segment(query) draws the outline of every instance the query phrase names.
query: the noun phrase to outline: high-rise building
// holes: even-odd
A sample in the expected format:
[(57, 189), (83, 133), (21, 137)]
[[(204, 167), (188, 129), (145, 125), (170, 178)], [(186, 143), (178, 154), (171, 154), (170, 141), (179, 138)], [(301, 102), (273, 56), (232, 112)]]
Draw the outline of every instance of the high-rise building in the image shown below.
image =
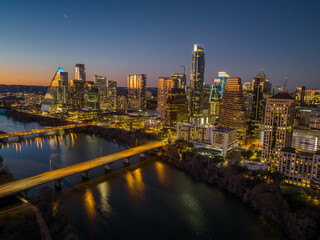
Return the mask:
[(42, 102), (41, 109), (41, 111), (54, 112), (65, 107), (66, 107), (67, 103), (68, 93), (68, 72), (66, 72), (61, 68), (59, 67), (56, 72), (52, 80), (48, 89)]
[(128, 90), (128, 100), (129, 108), (138, 109), (142, 109), (142, 110), (146, 109), (146, 89), (147, 75), (143, 74), (136, 74), (132, 75), (128, 75), (128, 84), (127, 82)]
[(206, 84), (203, 87), (203, 114), (208, 115), (210, 110), (210, 92), (212, 85)]
[(220, 93), (222, 99), (224, 93), (225, 87), (227, 83), (227, 78), (231, 77), (225, 72), (219, 72), (218, 75), (218, 79), (220, 79), (219, 83), (220, 87)]
[(174, 84), (174, 88), (178, 88), (185, 89), (186, 85), (186, 75), (183, 73), (176, 73), (171, 75), (171, 79), (173, 80)]
[(107, 83), (107, 102), (108, 102), (110, 106), (110, 110), (116, 110), (117, 108), (117, 83), (116, 81), (108, 80)]
[(169, 93), (174, 86), (173, 81), (171, 78), (159, 77), (158, 82), (158, 94), (157, 113), (158, 117), (165, 119), (166, 117), (166, 105)]
[(69, 105), (71, 108), (72, 109), (80, 109), (84, 107), (84, 97), (83, 95), (85, 87), (85, 82), (81, 80), (71, 80), (70, 83), (69, 95), (70, 97)]
[(252, 108), (251, 119), (256, 122), (260, 122), (262, 116), (263, 106), (263, 102), (262, 104), (263, 98), (263, 92), (262, 87), (263, 89), (263, 83), (260, 78), (256, 77), (253, 82)]
[(203, 47), (198, 44), (194, 44), (194, 50), (192, 53), (191, 73), (190, 74), (190, 95), (189, 97), (190, 107), (189, 107), (191, 115), (198, 115), (202, 114), (203, 108), (203, 94), (204, 78), (205, 60), (204, 56)]
[(292, 135), (295, 113), (295, 107), (294, 100), (291, 96), (284, 92), (280, 92), (267, 100), (265, 111), (264, 128), (263, 148), (262, 153), (262, 161), (266, 161), (272, 164), (278, 165), (277, 164), (280, 150), (284, 147), (288, 147), (291, 146)]
[(98, 93), (100, 100), (100, 101), (104, 101), (106, 97), (106, 77), (102, 76), (99, 76), (95, 74), (94, 77), (94, 82), (98, 87)]
[(100, 104), (99, 89), (98, 85), (93, 82), (87, 80), (84, 93), (84, 108), (86, 108), (92, 110), (96, 110), (100, 109)]
[(171, 127), (175, 127), (177, 123), (182, 122), (186, 122), (188, 119), (188, 105), (187, 96), (184, 90), (184, 89), (173, 88), (169, 93), (166, 101), (166, 105), (165, 122), (166, 125)]
[(86, 81), (86, 76), (85, 65), (83, 64), (76, 64), (75, 67), (75, 80), (79, 80)]
[(227, 128), (233, 128), (237, 130), (239, 139), (244, 139), (247, 126), (246, 108), (245, 108), (243, 95), (242, 91), (241, 78), (228, 78), (226, 86), (220, 107), (219, 120), (219, 126)]

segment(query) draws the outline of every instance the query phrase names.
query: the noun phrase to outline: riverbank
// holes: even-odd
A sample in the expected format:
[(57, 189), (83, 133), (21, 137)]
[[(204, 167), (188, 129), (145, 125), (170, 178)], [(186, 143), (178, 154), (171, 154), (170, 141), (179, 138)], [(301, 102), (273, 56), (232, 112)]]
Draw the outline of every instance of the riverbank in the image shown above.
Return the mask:
[(61, 126), (71, 124), (71, 123), (67, 121), (62, 119), (44, 116), (31, 114), (26, 112), (22, 112), (14, 110), (7, 110), (7, 114), (6, 112), (7, 117), (11, 118), (18, 121), (25, 122), (36, 122), (40, 124), (42, 126)]
[(298, 190), (290, 193), (290, 186), (287, 187), (280, 184), (276, 174), (265, 171), (260, 173), (251, 173), (236, 165), (227, 167), (218, 167), (216, 163), (212, 162), (206, 158), (195, 154), (191, 151), (187, 151), (179, 146), (171, 145), (164, 148), (161, 157), (162, 160), (200, 180), (216, 186), (233, 194), (256, 210), (266, 219), (274, 225), (290, 239), (297, 240), (305, 240), (318, 239), (320, 235), (320, 212), (319, 205), (314, 205), (311, 201), (309, 205), (302, 201), (297, 200), (296, 196), (303, 193)]
[(95, 126), (93, 125), (91, 126), (86, 126), (74, 129), (73, 128), (73, 132), (80, 133), (89, 134), (93, 134), (98, 136), (104, 139), (118, 143), (125, 146), (129, 148), (133, 147), (146, 144), (152, 141), (160, 140), (160, 137), (158, 135), (138, 130), (134, 131), (127, 131), (122, 129), (112, 128), (108, 128), (99, 126)]

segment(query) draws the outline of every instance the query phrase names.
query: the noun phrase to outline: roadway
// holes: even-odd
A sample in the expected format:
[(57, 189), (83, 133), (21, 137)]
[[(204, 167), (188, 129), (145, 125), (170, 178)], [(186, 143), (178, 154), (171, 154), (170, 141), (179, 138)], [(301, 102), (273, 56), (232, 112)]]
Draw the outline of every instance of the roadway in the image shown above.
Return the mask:
[(0, 134), (0, 139), (3, 139), (11, 137), (19, 137), (27, 135), (43, 133), (48, 132), (59, 130), (71, 129), (74, 128), (84, 126), (87, 124), (73, 124), (71, 125), (66, 125), (62, 126), (45, 128), (41, 129), (38, 129), (26, 131), (9, 133), (4, 134)]
[(40, 174), (35, 176), (11, 182), (0, 186), (0, 198), (24, 191), (36, 186), (43, 184), (75, 174), (90, 170), (90, 169), (111, 163), (118, 160), (122, 159), (157, 148), (161, 147), (165, 145), (165, 141), (158, 141), (140, 146), (98, 158), (85, 162), (77, 164), (51, 171)]

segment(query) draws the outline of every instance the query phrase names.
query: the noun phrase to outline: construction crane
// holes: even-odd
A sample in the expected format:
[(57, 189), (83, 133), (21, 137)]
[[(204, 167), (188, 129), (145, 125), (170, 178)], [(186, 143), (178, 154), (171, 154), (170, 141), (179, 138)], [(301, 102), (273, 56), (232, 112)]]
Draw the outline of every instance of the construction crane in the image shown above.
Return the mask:
[(285, 92), (288, 79), (288, 73), (285, 78), (285, 80), (283, 88), (283, 92)]
[(185, 69), (188, 67), (183, 65), (177, 65), (183, 68), (184, 70), (184, 75), (185, 73)]

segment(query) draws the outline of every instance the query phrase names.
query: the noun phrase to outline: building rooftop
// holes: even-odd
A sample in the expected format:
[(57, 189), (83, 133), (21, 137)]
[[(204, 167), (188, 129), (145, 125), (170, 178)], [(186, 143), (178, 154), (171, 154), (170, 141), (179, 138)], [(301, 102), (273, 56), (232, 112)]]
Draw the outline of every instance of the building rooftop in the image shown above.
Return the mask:
[(295, 99), (288, 94), (284, 92), (280, 92), (270, 98), (271, 99), (288, 99), (292, 100)]
[(315, 154), (319, 155), (316, 153), (318, 152), (313, 153), (302, 151), (298, 151), (297, 149), (290, 147), (285, 147), (281, 149), (281, 152), (286, 152), (302, 155), (307, 156), (311, 156), (311, 157)]

